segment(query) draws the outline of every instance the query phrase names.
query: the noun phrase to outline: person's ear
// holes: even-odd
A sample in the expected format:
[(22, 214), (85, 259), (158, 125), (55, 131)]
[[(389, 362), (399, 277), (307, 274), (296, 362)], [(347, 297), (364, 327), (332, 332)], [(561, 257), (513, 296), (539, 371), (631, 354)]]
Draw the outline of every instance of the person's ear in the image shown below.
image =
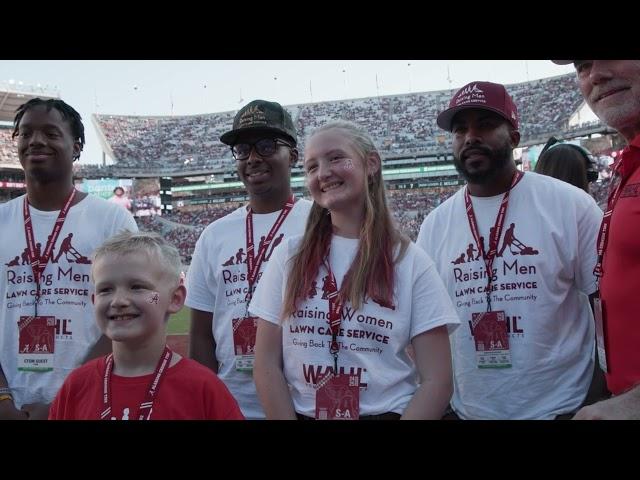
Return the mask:
[(299, 153), (297, 149), (298, 148), (291, 148), (290, 151), (291, 155), (290, 156), (290, 167), (294, 167), (297, 163), (299, 158)]
[(167, 308), (167, 310), (170, 314), (174, 314), (181, 310), (184, 304), (186, 297), (186, 288), (183, 284), (179, 284), (174, 290), (171, 296), (171, 300)]
[(378, 172), (381, 167), (381, 158), (377, 152), (373, 151), (368, 154), (366, 160), (367, 173), (371, 177)]
[(511, 129), (510, 132), (510, 138), (512, 146), (512, 148), (516, 148), (519, 144), (520, 140), (520, 133), (519, 131), (515, 129)]
[(82, 149), (82, 148), (79, 142), (75, 141), (73, 145), (73, 161), (79, 160)]

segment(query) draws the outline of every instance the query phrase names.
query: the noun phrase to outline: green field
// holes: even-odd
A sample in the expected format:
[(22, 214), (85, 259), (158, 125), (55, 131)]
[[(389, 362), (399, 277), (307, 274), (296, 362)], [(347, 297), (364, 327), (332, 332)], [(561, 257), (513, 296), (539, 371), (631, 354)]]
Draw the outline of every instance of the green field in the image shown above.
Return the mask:
[(185, 306), (179, 312), (171, 316), (169, 320), (168, 327), (168, 334), (187, 334), (189, 329), (189, 321), (190, 309)]

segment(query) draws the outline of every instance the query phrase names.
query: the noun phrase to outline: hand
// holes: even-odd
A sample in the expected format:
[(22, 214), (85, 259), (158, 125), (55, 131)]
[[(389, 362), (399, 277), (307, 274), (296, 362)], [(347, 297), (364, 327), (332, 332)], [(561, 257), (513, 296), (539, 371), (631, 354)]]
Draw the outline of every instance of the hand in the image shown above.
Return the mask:
[(36, 403), (30, 404), (23, 404), (22, 409), (27, 415), (29, 420), (46, 420), (48, 419), (50, 404)]
[(601, 401), (583, 408), (579, 410), (573, 418), (575, 420), (625, 420), (640, 419), (640, 403), (634, 396), (628, 393), (617, 397), (613, 397), (607, 400)]
[(602, 409), (596, 404), (591, 405), (581, 408), (571, 420), (602, 420), (607, 419), (603, 415)]
[(11, 399), (0, 401), (0, 420), (27, 420), (28, 416), (26, 412), (16, 409), (15, 405)]

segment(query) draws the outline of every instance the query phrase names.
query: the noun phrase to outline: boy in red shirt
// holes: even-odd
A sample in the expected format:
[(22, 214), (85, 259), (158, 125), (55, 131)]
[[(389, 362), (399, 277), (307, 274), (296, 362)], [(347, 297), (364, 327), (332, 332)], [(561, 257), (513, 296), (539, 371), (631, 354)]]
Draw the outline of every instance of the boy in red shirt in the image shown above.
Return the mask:
[(212, 420), (243, 419), (240, 409), (226, 387), (213, 372), (190, 359), (184, 358), (169, 349), (166, 343), (166, 328), (169, 316), (182, 308), (187, 291), (181, 280), (181, 265), (178, 251), (157, 234), (125, 232), (112, 237), (96, 250), (93, 257), (92, 275), (95, 288), (93, 299), (97, 323), (104, 334), (112, 340), (113, 353), (89, 362), (73, 371), (67, 378), (52, 404), (49, 419), (76, 419), (149, 420), (189, 419)]

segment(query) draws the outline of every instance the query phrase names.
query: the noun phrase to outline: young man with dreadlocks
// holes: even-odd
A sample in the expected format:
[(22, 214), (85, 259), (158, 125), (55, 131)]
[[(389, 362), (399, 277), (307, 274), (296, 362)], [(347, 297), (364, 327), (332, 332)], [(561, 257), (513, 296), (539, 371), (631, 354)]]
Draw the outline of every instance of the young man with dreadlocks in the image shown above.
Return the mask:
[[(138, 231), (131, 213), (107, 201), (75, 190), (72, 171), (73, 162), (79, 158), (85, 142), (83, 123), (77, 111), (61, 100), (35, 98), (20, 106), (15, 115), (13, 137), (17, 137), (18, 156), (25, 173), (27, 194), (0, 206), (0, 222), (4, 231), (0, 247), (0, 258), (12, 259), (25, 253), (29, 263), (7, 266), (8, 261), (1, 262), (0, 296), (2, 303), (0, 310), (0, 419), (47, 419), (49, 405), (68, 373), (85, 361), (106, 354), (110, 348), (110, 341), (101, 335), (94, 319), (91, 297), (93, 293), (90, 281), (90, 256), (106, 239), (123, 230)], [(54, 262), (63, 242), (66, 250)]]

